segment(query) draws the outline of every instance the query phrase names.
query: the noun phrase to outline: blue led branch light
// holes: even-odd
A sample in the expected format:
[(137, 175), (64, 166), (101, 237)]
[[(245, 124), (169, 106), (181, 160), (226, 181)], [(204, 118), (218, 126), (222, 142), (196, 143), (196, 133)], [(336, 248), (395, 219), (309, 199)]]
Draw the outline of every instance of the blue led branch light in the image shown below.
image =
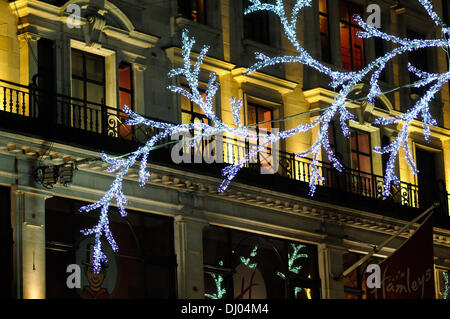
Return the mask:
[[(345, 72), (332, 69), (310, 55), (297, 40), (296, 26), (300, 10), (312, 5), (312, 0), (297, 0), (288, 16), (282, 0), (276, 0), (274, 4), (265, 3), (259, 0), (250, 0), (251, 6), (245, 10), (245, 15), (258, 11), (267, 11), (279, 16), (286, 37), (296, 50), (297, 55), (291, 56), (269, 57), (261, 53), (256, 53), (256, 63), (248, 69), (250, 73), (269, 66), (288, 63), (299, 63), (313, 68), (329, 77), (331, 86), (337, 93), (334, 102), (310, 123), (300, 124), (292, 129), (256, 136), (254, 130), (243, 125), (240, 119), (242, 101), (234, 98), (229, 102), (234, 123), (230, 125), (223, 123), (214, 112), (213, 101), (219, 87), (215, 73), (210, 74), (205, 97), (200, 93), (198, 86), (201, 66), (208, 51), (208, 46), (203, 47), (195, 63), (191, 65), (191, 51), (195, 42), (186, 29), (182, 35), (182, 54), (184, 62), (183, 66), (170, 71), (168, 77), (182, 76), (187, 79), (188, 89), (172, 85), (167, 88), (175, 93), (180, 94), (199, 106), (212, 124), (194, 123), (176, 125), (147, 119), (125, 107), (123, 111), (129, 116), (128, 125), (143, 125), (152, 128), (159, 129), (159, 133), (151, 137), (144, 145), (133, 152), (119, 158), (112, 157), (102, 154), (102, 159), (110, 165), (108, 172), (117, 174), (107, 193), (96, 203), (82, 207), (80, 210), (85, 212), (100, 209), (100, 218), (96, 226), (81, 232), (86, 235), (95, 235), (95, 244), (93, 260), (95, 273), (99, 273), (102, 263), (107, 261), (102, 249), (100, 238), (104, 235), (115, 253), (119, 250), (109, 227), (108, 210), (114, 199), (122, 217), (126, 215), (125, 207), (128, 202), (122, 191), (123, 180), (129, 169), (139, 162), (139, 185), (144, 186), (149, 180), (148, 162), (150, 153), (160, 143), (172, 135), (192, 130), (200, 133), (190, 140), (192, 145), (204, 138), (221, 135), (225, 133), (244, 139), (251, 138), (260, 140), (258, 147), (252, 149), (238, 162), (223, 169), (222, 174), (224, 178), (218, 192), (224, 192), (237, 174), (250, 159), (266, 149), (269, 144), (318, 128), (318, 137), (306, 151), (296, 154), (299, 157), (311, 156), (310, 171), (310, 196), (314, 194), (318, 184), (325, 183), (319, 169), (320, 156), (326, 154), (335, 169), (341, 172), (344, 168), (335, 155), (328, 139), (330, 123), (333, 118), (339, 118), (340, 126), (345, 136), (350, 137), (348, 122), (355, 117), (347, 109), (348, 97), (356, 85), (362, 82), (366, 77), (370, 77), (370, 90), (367, 96), (368, 101), (373, 103), (375, 98), (382, 94), (378, 84), (380, 75), (390, 61), (401, 54), (429, 47), (441, 48), (448, 50), (450, 42), (447, 38), (450, 28), (445, 25), (434, 10), (430, 0), (418, 0), (437, 27), (441, 27), (442, 39), (410, 39), (393, 36), (368, 25), (359, 17), (354, 17), (362, 29), (358, 36), (364, 38), (379, 38), (391, 43), (394, 48), (389, 52), (373, 61), (361, 70)], [(429, 112), (429, 103), (450, 78), (450, 72), (439, 74), (432, 74), (421, 71), (410, 65), (408, 70), (420, 78), (415, 87), (427, 87), (427, 91), (415, 105), (405, 113), (397, 117), (376, 119), (375, 123), (382, 125), (398, 124), (402, 127), (397, 137), (387, 147), (376, 147), (373, 151), (390, 155), (385, 173), (383, 195), (387, 198), (392, 184), (400, 184), (395, 172), (396, 161), (401, 150), (405, 151), (405, 157), (413, 172), (418, 174), (408, 143), (410, 127), (414, 120), (422, 119), (425, 138), (429, 139), (430, 127), (437, 124)]]

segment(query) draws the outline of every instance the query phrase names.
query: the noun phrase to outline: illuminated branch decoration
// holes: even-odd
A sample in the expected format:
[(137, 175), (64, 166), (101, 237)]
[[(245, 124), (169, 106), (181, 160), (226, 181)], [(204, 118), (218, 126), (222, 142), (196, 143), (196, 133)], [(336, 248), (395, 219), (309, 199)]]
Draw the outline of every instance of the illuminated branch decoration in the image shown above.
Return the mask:
[[(383, 94), (378, 84), (381, 73), (392, 59), (408, 52), (430, 47), (441, 48), (448, 51), (450, 41), (446, 38), (450, 33), (450, 28), (445, 26), (434, 10), (430, 0), (418, 0), (425, 9), (435, 25), (441, 28), (443, 39), (414, 39), (402, 38), (388, 34), (368, 25), (359, 17), (355, 17), (363, 31), (358, 33), (361, 38), (380, 38), (394, 45), (391, 51), (371, 62), (361, 70), (346, 72), (332, 69), (311, 56), (297, 40), (296, 27), (299, 14), (303, 8), (311, 6), (313, 0), (297, 0), (288, 17), (282, 0), (275, 0), (275, 4), (265, 3), (259, 0), (250, 0), (251, 4), (245, 11), (245, 15), (258, 11), (268, 11), (278, 16), (286, 36), (297, 52), (295, 56), (269, 57), (261, 53), (256, 54), (256, 63), (248, 69), (250, 73), (269, 66), (288, 63), (299, 63), (310, 67), (330, 77), (330, 85), (337, 93), (334, 102), (309, 123), (301, 124), (289, 130), (256, 135), (254, 128), (243, 126), (240, 117), (243, 101), (232, 98), (230, 103), (234, 124), (230, 125), (223, 123), (214, 111), (213, 102), (219, 86), (214, 73), (210, 74), (205, 97), (199, 91), (198, 84), (201, 66), (208, 51), (208, 46), (203, 47), (196, 62), (192, 65), (190, 56), (195, 40), (184, 31), (182, 37), (182, 54), (185, 65), (169, 72), (169, 77), (181, 76), (187, 80), (189, 89), (176, 86), (167, 87), (173, 92), (182, 95), (199, 106), (212, 125), (203, 123), (171, 124), (146, 119), (125, 107), (123, 111), (129, 115), (128, 125), (140, 125), (159, 130), (144, 145), (132, 153), (116, 158), (102, 154), (103, 160), (110, 165), (108, 172), (116, 172), (115, 178), (109, 190), (98, 202), (81, 208), (85, 213), (100, 208), (100, 219), (95, 227), (81, 231), (86, 235), (95, 235), (94, 262), (94, 272), (100, 272), (101, 262), (106, 262), (106, 257), (102, 250), (100, 238), (104, 235), (115, 252), (119, 249), (109, 228), (108, 213), (109, 206), (115, 201), (121, 215), (125, 216), (126, 198), (122, 191), (123, 180), (130, 168), (140, 162), (139, 177), (139, 186), (144, 186), (150, 178), (148, 163), (150, 152), (171, 136), (192, 130), (200, 133), (190, 139), (191, 146), (202, 139), (227, 134), (244, 139), (259, 139), (259, 144), (249, 150), (241, 160), (223, 169), (222, 174), (224, 178), (218, 192), (224, 192), (234, 178), (247, 162), (266, 149), (272, 143), (318, 128), (317, 139), (311, 143), (311, 148), (297, 154), (298, 157), (311, 156), (309, 185), (311, 197), (315, 192), (317, 185), (326, 183), (320, 172), (319, 159), (326, 156), (335, 169), (341, 171), (345, 168), (336, 157), (328, 139), (330, 124), (333, 118), (339, 118), (340, 126), (344, 135), (350, 137), (349, 121), (355, 117), (347, 109), (349, 97), (355, 86), (370, 78), (370, 90), (366, 98), (372, 104), (375, 98)], [(410, 64), (409, 71), (419, 77), (419, 81), (409, 86), (426, 87), (426, 93), (414, 106), (401, 116), (376, 119), (375, 123), (383, 125), (402, 124), (402, 130), (391, 144), (385, 147), (376, 147), (374, 151), (390, 155), (384, 177), (383, 195), (388, 198), (392, 184), (398, 185), (400, 181), (395, 172), (395, 166), (400, 151), (405, 150), (407, 161), (413, 172), (418, 174), (408, 143), (410, 125), (415, 120), (422, 119), (425, 138), (429, 138), (431, 126), (437, 124), (430, 114), (429, 103), (440, 90), (441, 86), (450, 79), (450, 72), (439, 74), (431, 74), (417, 69)]]
[[(216, 286), (217, 292), (213, 294), (209, 294), (205, 293), (205, 297), (207, 297), (211, 299), (221, 299), (225, 296), (226, 292), (226, 289), (222, 287), (222, 284), (224, 279), (222, 275), (212, 274), (210, 274), (212, 277), (214, 281)], [(223, 266), (223, 261), (220, 261), (218, 265)]]
[(255, 246), (250, 254), (250, 257), (246, 258), (242, 256), (240, 256), (240, 259), (243, 264), (248, 267), (253, 269), (257, 267), (257, 263), (256, 262), (252, 262), (251, 257), (256, 257), (258, 248), (258, 245), (255, 245)]

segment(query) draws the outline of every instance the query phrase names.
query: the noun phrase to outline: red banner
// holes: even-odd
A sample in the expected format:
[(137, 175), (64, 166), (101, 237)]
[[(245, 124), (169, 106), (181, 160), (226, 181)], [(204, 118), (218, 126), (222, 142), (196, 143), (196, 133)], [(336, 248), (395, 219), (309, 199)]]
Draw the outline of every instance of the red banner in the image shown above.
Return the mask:
[(367, 299), (435, 299), (434, 272), (433, 233), (433, 220), (431, 214), (416, 232), (398, 249), (388, 258), (380, 264), (381, 272), (381, 287), (371, 289), (367, 286)]

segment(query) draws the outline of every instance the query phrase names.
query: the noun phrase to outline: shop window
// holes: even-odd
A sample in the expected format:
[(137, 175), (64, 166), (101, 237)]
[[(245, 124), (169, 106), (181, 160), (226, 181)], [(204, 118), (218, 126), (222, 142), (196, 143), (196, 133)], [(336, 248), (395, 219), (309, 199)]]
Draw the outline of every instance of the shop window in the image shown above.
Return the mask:
[(76, 49), (72, 49), (71, 54), (72, 76), (72, 100), (70, 104), (70, 110), (63, 110), (70, 120), (71, 126), (85, 130), (97, 132), (101, 132), (102, 128), (102, 107), (105, 103), (105, 57), (92, 54)]
[(322, 59), (324, 62), (331, 63), (331, 49), (330, 42), (329, 21), (328, 4), (328, 0), (319, 0), (319, 11), (320, 27), (321, 45)]
[(178, 0), (178, 14), (179, 16), (199, 23), (206, 24), (206, 0)]
[(203, 231), (203, 252), (205, 276), (205, 297), (212, 299), (315, 299), (320, 298), (320, 280), (318, 272), (317, 251), (317, 246), (251, 234), (219, 227), (211, 226)]
[[(132, 69), (130, 64), (126, 63), (120, 63), (119, 68), (119, 100), (120, 110), (122, 110), (125, 105), (132, 110), (134, 110), (134, 98), (132, 74)], [(120, 112), (120, 123), (119, 131), (120, 137), (125, 138), (123, 139), (131, 140), (133, 136), (133, 127), (124, 123), (128, 120), (128, 116), (125, 112)]]
[(365, 62), (364, 41), (356, 35), (357, 33), (362, 30), (354, 19), (354, 15), (358, 15), (362, 17), (362, 10), (359, 6), (343, 0), (339, 0), (340, 33), (342, 63), (344, 69), (357, 71), (362, 69)]
[[(253, 12), (244, 16), (244, 38), (261, 43), (268, 45), (271, 43), (270, 38), (269, 19), (269, 15), (268, 11), (264, 10), (265, 11), (259, 11)], [(248, 8), (252, 3), (248, 0), (243, 0), (243, 8)]]
[(436, 298), (438, 299), (442, 299), (449, 300), (450, 298), (450, 289), (449, 274), (450, 274), (449, 270), (440, 269), (436, 269), (436, 286), (437, 294)]
[[(106, 240), (102, 240), (103, 247), (108, 259), (108, 263), (103, 265), (101, 274), (97, 275), (92, 273), (92, 246), (94, 242), (94, 237), (81, 235), (80, 230), (92, 227), (98, 223), (99, 212), (81, 213), (77, 210), (88, 203), (57, 197), (46, 200), (46, 212), (45, 216), (46, 234), (46, 298), (71, 299), (125, 299), (149, 298), (170, 299), (176, 298), (176, 262), (173, 239), (173, 219), (129, 210), (125, 218), (121, 217), (117, 210), (111, 206), (109, 213), (110, 219), (110, 228), (119, 247), (119, 252), (113, 253)], [(81, 289), (69, 289), (66, 284), (68, 274), (65, 269), (71, 264), (78, 264), (81, 269)]]

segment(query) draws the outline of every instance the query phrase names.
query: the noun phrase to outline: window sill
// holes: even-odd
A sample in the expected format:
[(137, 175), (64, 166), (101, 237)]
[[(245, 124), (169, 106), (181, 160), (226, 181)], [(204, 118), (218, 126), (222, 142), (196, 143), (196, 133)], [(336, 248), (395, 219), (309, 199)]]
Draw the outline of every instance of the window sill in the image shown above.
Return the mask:
[(176, 21), (176, 25), (181, 29), (188, 28), (194, 28), (203, 32), (208, 33), (214, 36), (219, 37), (221, 33), (221, 30), (216, 29), (207, 25), (197, 22), (181, 17), (177, 17), (175, 21)]
[(247, 51), (251, 51), (256, 52), (254, 51), (262, 52), (260, 51), (265, 52), (273, 56), (278, 56), (282, 54), (282, 50), (278, 48), (262, 43), (248, 39), (243, 39), (242, 42), (243, 46)]

